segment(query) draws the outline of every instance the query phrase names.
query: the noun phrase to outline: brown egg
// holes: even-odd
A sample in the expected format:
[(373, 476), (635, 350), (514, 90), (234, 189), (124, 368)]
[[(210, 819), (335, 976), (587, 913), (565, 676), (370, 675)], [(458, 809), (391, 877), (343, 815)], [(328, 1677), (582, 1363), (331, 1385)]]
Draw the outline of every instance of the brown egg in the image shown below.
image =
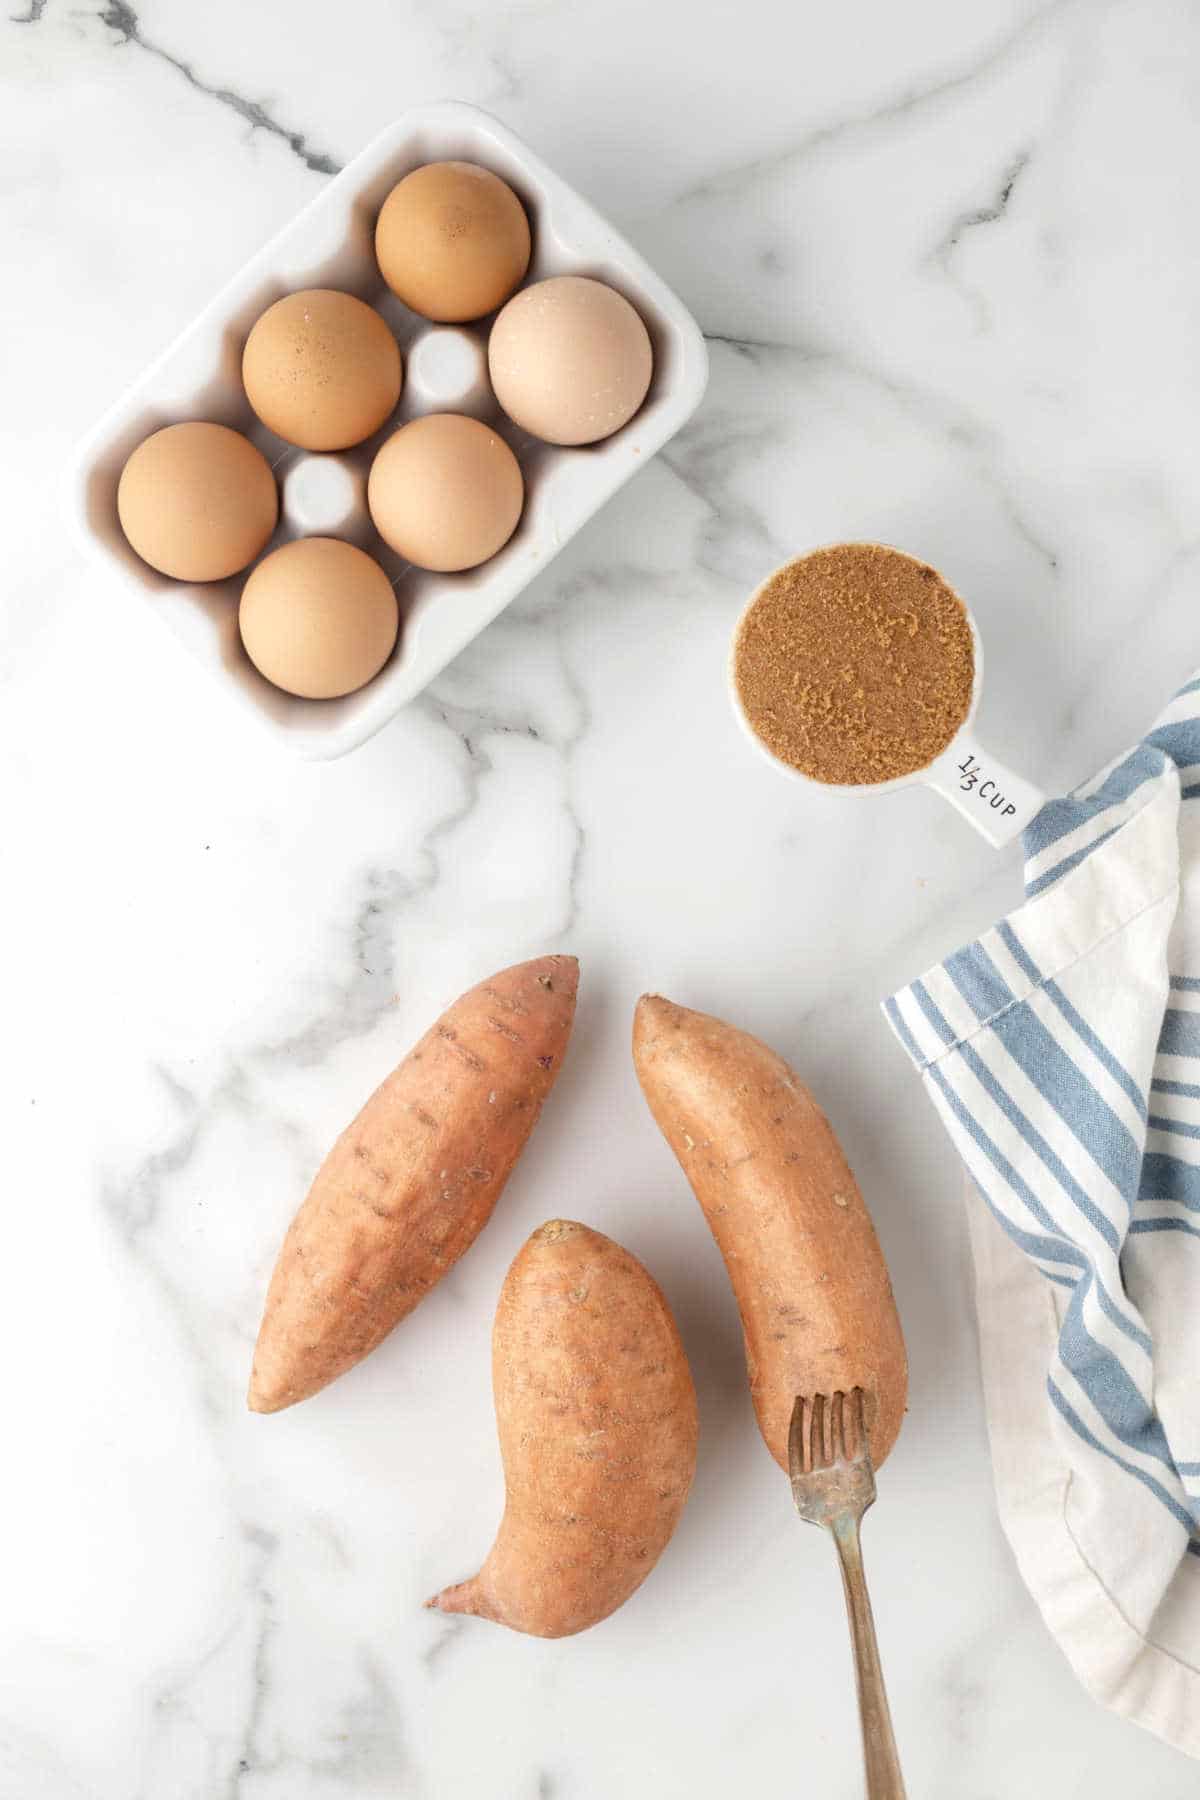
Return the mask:
[(268, 428), (286, 441), (311, 451), (333, 451), (357, 444), (377, 430), (395, 408), (402, 388), (402, 363), (398, 344), (387, 324), (373, 308), (352, 295), (334, 289), (309, 289), (284, 296), (261, 315), (251, 330), (243, 352), (242, 371), (244, 387), (253, 410)]
[(560, 276), (533, 285), (512, 297), (495, 322), (489, 340), (489, 367), (493, 388), (504, 411), (523, 429), (555, 445), (582, 445), (606, 438), (627, 423), (642, 405), (650, 382), (654, 358), (646, 326), (631, 304), (608, 285), (586, 277)]
[(154, 569), (184, 582), (204, 582), (223, 579), (245, 568), (263, 549), (277, 526), (278, 498), (273, 472), (261, 452), (240, 433), (220, 424), (195, 421), (166, 426), (143, 441), (127, 460), (118, 485), (117, 506), (121, 527), (134, 550)]
[(409, 422), (386, 441), (372, 464), (368, 481), (368, 506), (377, 529), (392, 549), (422, 568), (441, 572), (462, 571), (484, 562), (501, 549), (514, 531), (522, 511), (524, 492), (521, 470), (511, 449), (493, 430), (475, 419), (455, 414), (431, 414)]
[(510, 187), (492, 172), (469, 162), (449, 161), (428, 164), (409, 173), (389, 194), (377, 221), (375, 244), (379, 266), (388, 285), (407, 306), (423, 316), (443, 323), (474, 320), (502, 305), (524, 277), (531, 256), (530, 225), (520, 201)]
[(239, 609), (239, 628), (248, 656), (272, 684), (296, 696), (319, 699), (340, 697), (360, 689), (378, 673), (390, 656), (398, 633), (398, 607), (392, 585), (377, 561), (360, 549), (337, 538), (312, 537), (292, 540), (265, 557), (245, 582)]

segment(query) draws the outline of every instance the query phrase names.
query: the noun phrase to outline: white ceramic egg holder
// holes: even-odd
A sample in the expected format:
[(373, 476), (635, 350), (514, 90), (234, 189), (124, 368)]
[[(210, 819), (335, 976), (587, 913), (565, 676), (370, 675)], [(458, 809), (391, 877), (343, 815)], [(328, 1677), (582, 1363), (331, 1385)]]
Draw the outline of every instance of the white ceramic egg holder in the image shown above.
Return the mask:
[[(577, 194), (500, 122), (464, 103), (438, 103), (408, 112), (380, 135), (253, 259), (94, 428), (73, 459), (69, 479), (69, 508), (88, 549), (160, 618), (233, 699), (300, 757), (332, 759), (361, 744), (422, 690), (543, 568), (604, 502), (684, 424), (702, 398), (708, 374), (702, 333), (681, 302), (640, 256)], [(596, 446), (562, 449), (529, 438), (499, 412), (486, 377), (488, 319), (467, 327), (432, 326), (403, 307), (381, 281), (373, 250), (374, 220), (390, 188), (415, 166), (448, 158), (471, 160), (493, 170), (515, 188), (531, 218), (534, 251), (526, 283), (565, 273), (593, 275), (625, 293), (647, 324), (654, 350), (654, 375), (644, 406), (625, 428)], [(395, 581), (403, 621), (397, 647), (385, 669), (365, 688), (343, 699), (318, 701), (287, 696), (259, 675), (241, 648), (236, 605), (246, 574), (205, 586), (176, 583), (150, 569), (129, 547), (117, 522), (116, 488), (124, 461), (151, 431), (183, 419), (207, 419), (241, 429), (263, 450), (280, 478), (282, 520), (269, 549), (296, 535), (344, 536), (375, 554)], [(405, 360), (405, 388), (395, 416), (369, 441), (334, 457), (296, 451), (264, 428), (252, 413), (239, 380), (242, 345), (257, 316), (286, 292), (317, 285), (344, 289), (377, 306), (397, 334)], [(378, 539), (365, 508), (365, 475), (382, 440), (407, 418), (443, 409), (485, 418), (514, 447), (526, 482), (526, 504), (517, 532), (496, 558), (465, 574), (436, 575), (407, 566)]]

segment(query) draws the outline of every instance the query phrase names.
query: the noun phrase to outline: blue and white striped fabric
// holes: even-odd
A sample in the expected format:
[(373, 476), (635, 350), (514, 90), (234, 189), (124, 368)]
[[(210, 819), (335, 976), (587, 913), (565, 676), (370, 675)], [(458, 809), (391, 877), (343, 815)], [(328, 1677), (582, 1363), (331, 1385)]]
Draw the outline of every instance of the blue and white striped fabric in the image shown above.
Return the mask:
[(1027, 903), (886, 1003), (887, 1017), (916, 1065), (977, 1190), (970, 1211), (989, 1424), (1001, 1515), (1027, 1583), (1081, 1680), (1104, 1703), (1200, 1757), (1200, 677), (1183, 688), (1143, 743), (1076, 795), (1048, 803), (1025, 833)]

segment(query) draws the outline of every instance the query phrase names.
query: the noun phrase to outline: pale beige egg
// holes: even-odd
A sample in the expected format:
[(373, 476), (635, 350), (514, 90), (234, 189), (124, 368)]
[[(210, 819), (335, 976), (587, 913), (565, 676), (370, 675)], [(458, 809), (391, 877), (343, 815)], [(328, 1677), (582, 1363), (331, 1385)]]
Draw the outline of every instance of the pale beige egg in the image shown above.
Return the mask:
[(461, 322), (479, 318), (502, 304), (523, 279), (530, 261), (531, 241), (528, 218), (514, 191), (491, 171), (466, 161), (430, 163), (411, 172), (391, 191), (378, 217), (375, 240), (377, 260), (387, 284), (407, 306), (422, 316), (441, 322)]
[(368, 505), (377, 530), (394, 551), (422, 568), (440, 572), (461, 571), (485, 562), (503, 547), (516, 528), (525, 496), (520, 468), (511, 448), (493, 430), (475, 419), (455, 414), (431, 414), (409, 422), (386, 441), (371, 466), (368, 483)]
[(398, 606), (391, 582), (377, 561), (362, 550), (339, 539), (311, 536), (286, 543), (258, 564), (244, 585), (239, 610), (239, 629), (248, 656), (263, 675), (276, 686), (293, 695), (316, 699), (335, 698), (354, 692), (372, 679), (389, 659), (398, 634)]
[(242, 362), (243, 384), (252, 408), (266, 426), (289, 443), (314, 451), (333, 451), (357, 444), (377, 430), (395, 409), (402, 387), (402, 361), (398, 343), (380, 314), (355, 296), (335, 289), (308, 289), (284, 296), (259, 317), (246, 340)]
[(504, 411), (524, 430), (555, 445), (582, 445), (605, 439), (626, 424), (639, 409), (648, 391), (653, 365), (652, 345), (645, 324), (631, 304), (608, 285), (587, 277), (557, 276), (531, 286), (512, 297), (495, 322), (489, 340), (489, 367), (493, 388)]
[(179, 580), (198, 583), (223, 579), (245, 568), (266, 546), (278, 521), (278, 494), (272, 470), (260, 451), (237, 431), (216, 423), (189, 421), (165, 427), (144, 440), (126, 461), (118, 486), (117, 511), (124, 534), (135, 551), (154, 569)]

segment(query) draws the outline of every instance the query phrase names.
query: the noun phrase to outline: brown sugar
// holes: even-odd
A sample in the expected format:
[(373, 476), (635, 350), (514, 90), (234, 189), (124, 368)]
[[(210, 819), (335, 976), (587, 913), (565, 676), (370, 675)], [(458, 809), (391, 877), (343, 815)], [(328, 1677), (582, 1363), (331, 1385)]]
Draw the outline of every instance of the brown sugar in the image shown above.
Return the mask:
[(967, 613), (960, 599), (934, 569), (895, 549), (871, 544), (845, 544), (816, 552), (784, 566), (771, 578), (744, 617), (734, 648), (734, 677), (741, 706), (752, 731), (776, 757), (817, 781), (834, 784), (875, 784), (926, 768), (947, 746), (968, 715), (974, 680), (973, 638)]

